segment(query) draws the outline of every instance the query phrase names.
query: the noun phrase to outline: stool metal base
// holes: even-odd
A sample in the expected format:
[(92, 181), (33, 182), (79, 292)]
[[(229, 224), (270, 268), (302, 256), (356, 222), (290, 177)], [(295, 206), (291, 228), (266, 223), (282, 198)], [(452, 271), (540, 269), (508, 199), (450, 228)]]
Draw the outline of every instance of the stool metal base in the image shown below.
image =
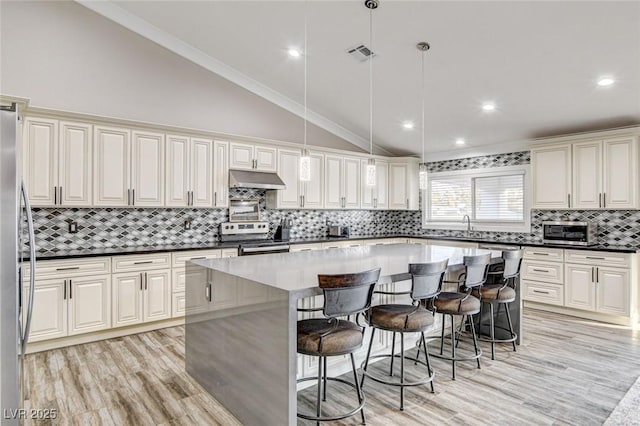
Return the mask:
[[(508, 304), (513, 301), (506, 302), (487, 300), (483, 300), (481, 305), (488, 304), (490, 308), (489, 327), (490, 337), (482, 336), (480, 340), (492, 343), (491, 344), (491, 359), (495, 361), (495, 343), (512, 343), (514, 353), (516, 350), (516, 341), (518, 337), (516, 333), (514, 332)], [(495, 334), (495, 329), (496, 329), (494, 317), (494, 304), (498, 305), (497, 311), (495, 316), (497, 317), (500, 312), (500, 308), (503, 304), (505, 307), (505, 311), (508, 323), (509, 329), (505, 329), (504, 327), (498, 327), (498, 329), (509, 332), (511, 337), (507, 339), (496, 339)], [(482, 326), (481, 322), (482, 316), (481, 313), (478, 326), (479, 333)]]

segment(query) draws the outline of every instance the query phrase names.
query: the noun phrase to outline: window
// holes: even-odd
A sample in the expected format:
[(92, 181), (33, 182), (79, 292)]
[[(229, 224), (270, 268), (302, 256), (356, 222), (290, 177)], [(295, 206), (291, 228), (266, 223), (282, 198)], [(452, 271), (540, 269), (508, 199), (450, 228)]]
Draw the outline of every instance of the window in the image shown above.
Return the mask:
[(464, 216), (468, 215), (478, 230), (528, 230), (530, 221), (527, 197), (528, 190), (527, 175), (528, 166), (512, 166), (508, 167), (474, 170), (436, 173), (430, 174), (428, 190), (423, 194), (425, 199), (423, 214), (425, 227), (435, 228), (455, 228), (462, 227), (461, 223)]

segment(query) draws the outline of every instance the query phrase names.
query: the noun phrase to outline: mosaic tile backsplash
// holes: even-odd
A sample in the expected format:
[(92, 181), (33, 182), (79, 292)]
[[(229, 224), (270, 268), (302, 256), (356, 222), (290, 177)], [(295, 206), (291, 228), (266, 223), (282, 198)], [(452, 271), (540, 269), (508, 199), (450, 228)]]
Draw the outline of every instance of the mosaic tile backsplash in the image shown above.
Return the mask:
[[(218, 224), (228, 220), (228, 209), (160, 208), (118, 208), (88, 209), (34, 208), (37, 247), (41, 251), (162, 245), (167, 244), (191, 244), (216, 242), (218, 238)], [(461, 236), (461, 231), (434, 229), (422, 229), (420, 211), (319, 210), (266, 210), (265, 190), (243, 190), (230, 190), (231, 197), (260, 199), (263, 212), (262, 219), (271, 223), (271, 234), (282, 218), (292, 218), (294, 225), (290, 236), (295, 239), (314, 239), (326, 237), (328, 224), (350, 225), (352, 235), (386, 236), (398, 234), (420, 236)], [(563, 219), (595, 221), (599, 226), (599, 244), (632, 247), (640, 247), (640, 211), (551, 211), (531, 210), (531, 233), (498, 232), (474, 232), (473, 236), (495, 242), (535, 242), (541, 240), (542, 221)], [(529, 151), (428, 163), (430, 171), (444, 171), (529, 164), (530, 160)], [(78, 221), (78, 232), (73, 234), (67, 231), (68, 221)], [(191, 219), (191, 229), (185, 231), (184, 222)]]

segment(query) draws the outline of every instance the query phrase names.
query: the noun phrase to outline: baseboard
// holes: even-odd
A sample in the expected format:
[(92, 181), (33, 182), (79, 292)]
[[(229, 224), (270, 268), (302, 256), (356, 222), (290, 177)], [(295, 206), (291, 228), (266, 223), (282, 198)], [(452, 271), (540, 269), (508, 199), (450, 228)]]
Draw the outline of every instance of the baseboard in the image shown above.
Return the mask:
[(580, 318), (592, 320), (624, 326), (637, 326), (632, 319), (633, 318), (611, 315), (598, 313), (576, 309), (530, 301), (523, 301), (525, 307), (556, 313), (567, 315)]

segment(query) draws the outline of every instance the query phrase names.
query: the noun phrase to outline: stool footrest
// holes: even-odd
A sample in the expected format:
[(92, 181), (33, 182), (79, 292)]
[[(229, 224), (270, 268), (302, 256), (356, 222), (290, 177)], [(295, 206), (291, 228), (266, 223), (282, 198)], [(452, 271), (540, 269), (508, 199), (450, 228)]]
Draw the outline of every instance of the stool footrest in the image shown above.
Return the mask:
[[(424, 385), (433, 381), (435, 374), (433, 371), (427, 376), (411, 381), (406, 381), (403, 383), (380, 378), (364, 369), (364, 361), (361, 366), (362, 371), (365, 376), (376, 382), (397, 387), (408, 387)], [(380, 358), (391, 358), (392, 356), (396, 358), (401, 358), (401, 354), (397, 354), (393, 355), (389, 354), (370, 355), (369, 359)], [(426, 362), (413, 357), (405, 356), (405, 360), (410, 360), (429, 368), (428, 364)]]
[[(322, 416), (318, 417), (316, 416), (298, 412), (297, 417), (307, 420), (318, 421), (332, 421), (341, 420), (352, 416), (360, 411), (364, 409), (365, 403), (365, 397), (362, 393), (362, 402), (360, 405), (349, 412), (344, 414), (339, 414), (332, 416)], [(355, 384), (343, 379), (336, 377), (327, 377), (326, 379), (330, 381), (334, 381), (342, 383), (350, 386), (355, 389), (357, 389)], [(307, 377), (305, 378), (297, 379), (296, 383), (312, 380), (316, 381), (319, 379), (316, 377)]]
[[(432, 341), (427, 343), (428, 349), (429, 347), (429, 352), (430, 356), (441, 359), (452, 361), (467, 361), (479, 359), (482, 355), (482, 349), (478, 347), (478, 354), (473, 353), (473, 355), (461, 357), (461, 356), (452, 357), (448, 355), (442, 354), (442, 356), (439, 352), (439, 347), (440, 346), (436, 347), (430, 344), (434, 342)], [(455, 350), (458, 351), (458, 349)]]

